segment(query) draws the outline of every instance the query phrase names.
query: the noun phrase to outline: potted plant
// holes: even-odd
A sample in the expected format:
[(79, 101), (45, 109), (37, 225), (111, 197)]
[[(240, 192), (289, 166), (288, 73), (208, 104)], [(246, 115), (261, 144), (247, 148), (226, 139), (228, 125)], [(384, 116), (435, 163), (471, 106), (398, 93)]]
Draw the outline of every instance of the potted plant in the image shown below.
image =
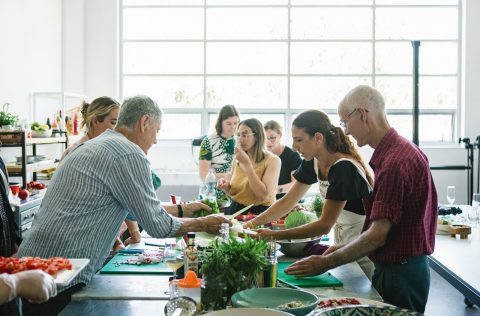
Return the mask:
[(263, 240), (258, 240), (245, 236), (245, 240), (241, 242), (232, 236), (227, 242), (223, 242), (217, 239), (213, 243), (211, 250), (204, 252), (203, 260), (201, 270), (204, 281), (201, 298), (202, 304), (204, 310), (213, 310), (224, 309), (229, 302), (233, 294), (239, 291), (252, 287), (259, 273), (267, 266), (268, 262), (265, 257), (265, 253), (267, 249), (267, 243)]
[(2, 130), (11, 131), (19, 119), (17, 115), (14, 115), (8, 112), (9, 104), (10, 103), (6, 103), (3, 105), (3, 109), (4, 110), (0, 111), (0, 129)]

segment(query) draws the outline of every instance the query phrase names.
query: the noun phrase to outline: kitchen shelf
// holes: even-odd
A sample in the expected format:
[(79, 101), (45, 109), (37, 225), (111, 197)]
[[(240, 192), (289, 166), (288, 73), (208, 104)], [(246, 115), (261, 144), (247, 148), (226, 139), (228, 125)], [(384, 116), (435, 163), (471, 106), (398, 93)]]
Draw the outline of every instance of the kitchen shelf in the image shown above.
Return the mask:
[(27, 163), (27, 148), (32, 147), (32, 155), (36, 155), (37, 146), (44, 145), (56, 145), (60, 144), (64, 145), (65, 150), (68, 146), (68, 137), (66, 132), (59, 132), (57, 137), (53, 136), (48, 138), (26, 138), (25, 131), (9, 131), (7, 132), (0, 132), (0, 139), (3, 142), (2, 147), (17, 147), (21, 148), (21, 153), (22, 159), (21, 164), (8, 164), (6, 165), (9, 175), (13, 177), (22, 177), (22, 187), (26, 189), (27, 181), (27, 174), (33, 174), (33, 180), (37, 180), (37, 172), (48, 169), (56, 168), (58, 164), (58, 159), (48, 159), (28, 164)]

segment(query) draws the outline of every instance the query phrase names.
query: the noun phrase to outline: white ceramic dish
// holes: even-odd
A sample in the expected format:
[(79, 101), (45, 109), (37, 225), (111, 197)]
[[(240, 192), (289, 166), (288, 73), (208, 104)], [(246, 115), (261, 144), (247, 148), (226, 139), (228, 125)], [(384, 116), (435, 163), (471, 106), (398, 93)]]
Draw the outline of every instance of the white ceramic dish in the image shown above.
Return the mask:
[(68, 285), (82, 270), (86, 267), (90, 260), (86, 258), (81, 258), (83, 259), (69, 259), (71, 262), (73, 266), (72, 270), (65, 270), (58, 272), (55, 278), (55, 282), (57, 285), (64, 286)]

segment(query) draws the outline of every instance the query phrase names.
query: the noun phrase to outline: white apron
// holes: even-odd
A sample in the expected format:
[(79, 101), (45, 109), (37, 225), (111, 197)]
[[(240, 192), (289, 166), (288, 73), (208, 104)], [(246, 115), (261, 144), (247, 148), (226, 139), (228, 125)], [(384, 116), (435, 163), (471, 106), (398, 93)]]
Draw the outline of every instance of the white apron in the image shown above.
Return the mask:
[[(334, 226), (334, 242), (336, 245), (345, 244), (355, 239), (361, 234), (365, 219), (365, 215), (360, 215), (346, 210), (342, 210)], [(374, 268), (373, 262), (366, 256), (356, 261), (369, 279), (371, 280), (373, 274)], [(356, 166), (358, 172), (367, 183), (369, 192), (372, 192), (373, 188), (368, 182), (364, 170), (357, 161), (350, 159), (343, 158), (336, 161), (335, 164), (341, 161), (348, 161), (352, 163)], [(319, 180), (319, 188), (320, 194), (324, 200), (325, 199), (327, 190), (329, 185), (329, 181)], [(314, 157), (314, 168), (318, 180), (318, 160)]]

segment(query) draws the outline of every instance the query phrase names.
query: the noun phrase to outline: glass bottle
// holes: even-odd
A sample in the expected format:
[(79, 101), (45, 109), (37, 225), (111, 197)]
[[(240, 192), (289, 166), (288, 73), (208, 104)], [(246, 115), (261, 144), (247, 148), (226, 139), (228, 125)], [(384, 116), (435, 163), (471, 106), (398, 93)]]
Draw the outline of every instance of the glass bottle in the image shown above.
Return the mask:
[(195, 245), (195, 233), (188, 233), (188, 244), (184, 251), (184, 268), (185, 274), (190, 270), (194, 271), (197, 275), (198, 273), (198, 251)]

